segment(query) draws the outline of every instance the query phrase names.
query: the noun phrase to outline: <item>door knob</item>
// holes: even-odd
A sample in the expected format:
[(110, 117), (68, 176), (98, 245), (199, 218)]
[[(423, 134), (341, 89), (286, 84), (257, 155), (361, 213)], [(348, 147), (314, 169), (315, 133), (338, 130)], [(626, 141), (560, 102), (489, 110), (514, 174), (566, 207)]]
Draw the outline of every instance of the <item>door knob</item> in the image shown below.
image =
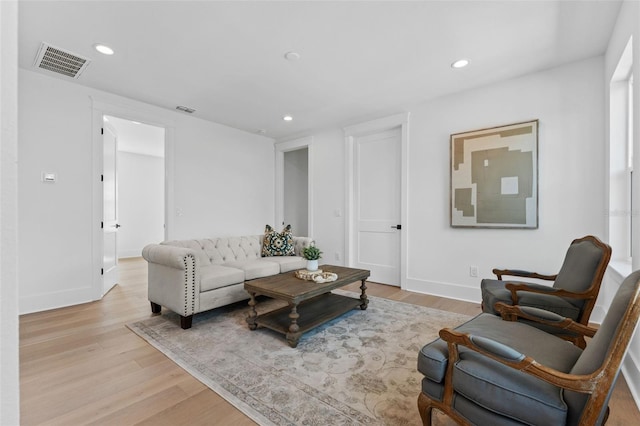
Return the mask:
[(400, 224), (393, 226), (392, 224), (391, 228), (401, 230), (402, 226)]
[(116, 224), (115, 223), (115, 228), (120, 228), (121, 226), (122, 225)]

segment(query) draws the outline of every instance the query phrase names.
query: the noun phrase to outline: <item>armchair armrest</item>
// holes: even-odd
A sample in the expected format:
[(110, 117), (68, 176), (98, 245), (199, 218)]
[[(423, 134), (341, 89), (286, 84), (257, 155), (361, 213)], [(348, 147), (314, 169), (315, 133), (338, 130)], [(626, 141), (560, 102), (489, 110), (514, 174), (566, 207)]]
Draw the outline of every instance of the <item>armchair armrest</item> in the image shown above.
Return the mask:
[(469, 339), (476, 347), (480, 348), (489, 353), (506, 360), (516, 362), (524, 360), (525, 356), (521, 353), (508, 346), (491, 339), (479, 336), (469, 335)]
[[(439, 334), (441, 339), (447, 343), (449, 351), (448, 369), (451, 370), (459, 358), (458, 346), (462, 346), (468, 349), (488, 357), (506, 366), (541, 379), (556, 386), (582, 393), (593, 393), (596, 389), (598, 371), (588, 375), (577, 375), (565, 373), (539, 363), (533, 358), (497, 341), (487, 338), (468, 334), (449, 329), (442, 329)], [(445, 380), (445, 399), (452, 397), (453, 389), (449, 377), (453, 373), (447, 370), (447, 380)]]
[(500, 269), (494, 268), (492, 271), (497, 277), (501, 281), (503, 275), (530, 278), (554, 281), (557, 277), (557, 274), (551, 275), (540, 274), (536, 272), (532, 272), (523, 270), (509, 269)]
[(518, 305), (518, 297), (517, 292), (526, 292), (542, 294), (551, 294), (560, 297), (567, 297), (575, 299), (590, 299), (594, 297), (589, 291), (579, 293), (573, 292), (563, 289), (556, 288), (538, 284), (528, 283), (523, 283), (507, 282), (505, 284), (505, 288), (510, 291), (513, 305)]
[(508, 320), (515, 320), (519, 317), (528, 320), (549, 326), (560, 329), (580, 334), (584, 337), (592, 337), (596, 334), (597, 329), (580, 324), (571, 319), (546, 310), (533, 307), (514, 305), (508, 305), (502, 302), (498, 302), (495, 306), (496, 311), (500, 313), (503, 319)]

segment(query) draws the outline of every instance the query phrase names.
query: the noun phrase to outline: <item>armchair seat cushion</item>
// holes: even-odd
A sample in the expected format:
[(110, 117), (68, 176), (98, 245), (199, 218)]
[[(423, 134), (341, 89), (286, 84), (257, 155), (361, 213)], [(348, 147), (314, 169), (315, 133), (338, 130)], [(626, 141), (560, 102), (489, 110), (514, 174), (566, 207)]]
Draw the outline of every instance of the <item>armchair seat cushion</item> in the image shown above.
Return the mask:
[[(577, 321), (581, 312), (580, 307), (575, 306), (566, 299), (558, 296), (527, 292), (518, 292), (518, 304), (522, 306), (529, 306), (538, 308), (553, 312), (567, 318), (570, 318)], [(483, 279), (481, 282), (481, 289), (483, 304), (483, 311), (497, 315), (494, 307), (497, 302), (503, 302), (510, 305), (512, 304), (510, 292), (505, 287), (505, 281), (489, 279)], [(547, 289), (551, 287), (540, 285), (534, 285), (530, 283), (525, 283), (531, 287), (543, 287)], [(516, 283), (519, 281), (507, 281)]]
[(244, 281), (245, 273), (243, 270), (219, 265), (210, 265), (208, 266), (204, 266), (200, 268), (201, 280), (201, 291), (208, 291), (224, 287), (235, 284), (239, 282)]
[[(489, 358), (460, 346), (460, 359), (453, 370), (453, 384), (457, 394), (474, 401), (488, 410), (519, 422), (534, 424), (564, 424), (567, 416), (567, 407), (557, 387), (519, 371), (511, 369)], [(505, 321), (491, 314), (481, 314), (456, 329), (458, 331), (489, 338), (530, 356), (543, 364), (563, 372), (569, 373), (583, 351), (579, 348), (557, 337), (522, 323)], [(422, 348), (418, 356), (418, 369), (424, 376), (422, 391), (437, 400), (441, 400), (448, 359), (448, 348), (445, 341), (438, 339)]]

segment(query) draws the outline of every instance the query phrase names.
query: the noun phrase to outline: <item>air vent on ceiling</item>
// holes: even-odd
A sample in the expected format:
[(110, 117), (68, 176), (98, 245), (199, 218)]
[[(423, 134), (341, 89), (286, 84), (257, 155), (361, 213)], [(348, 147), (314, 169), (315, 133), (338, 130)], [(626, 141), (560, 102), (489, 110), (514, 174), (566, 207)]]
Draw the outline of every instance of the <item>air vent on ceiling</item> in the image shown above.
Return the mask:
[(42, 43), (38, 52), (34, 65), (39, 68), (54, 72), (77, 79), (90, 63), (90, 59), (78, 55), (63, 49), (52, 46), (46, 43)]
[(195, 109), (190, 108), (185, 106), (176, 106), (176, 109), (190, 114), (195, 112)]

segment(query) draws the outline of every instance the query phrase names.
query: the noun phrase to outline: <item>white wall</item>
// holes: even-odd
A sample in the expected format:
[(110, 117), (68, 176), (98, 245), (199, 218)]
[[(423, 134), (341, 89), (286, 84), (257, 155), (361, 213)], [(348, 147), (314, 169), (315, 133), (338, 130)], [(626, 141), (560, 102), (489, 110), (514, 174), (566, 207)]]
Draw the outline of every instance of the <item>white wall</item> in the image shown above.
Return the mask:
[[(92, 104), (90, 96), (107, 103), (127, 105), (129, 109), (144, 111), (156, 123), (171, 123), (170, 133), (175, 136), (173, 150), (167, 153), (174, 175), (172, 181), (173, 194), (168, 194), (172, 202), (173, 228), (170, 235), (177, 239), (213, 236), (258, 234), (263, 232), (264, 224), (274, 221), (274, 151), (272, 139), (244, 132), (180, 113), (154, 107), (31, 71), (19, 70), (19, 225), (21, 230), (18, 253), (22, 260), (20, 264), (20, 312), (25, 313), (85, 302), (96, 296), (92, 286), (93, 270), (92, 235), (95, 225), (92, 214), (93, 202)], [(44, 184), (39, 180), (42, 171), (56, 172), (59, 180), (54, 184)]]
[[(546, 273), (557, 273), (572, 239), (590, 234), (603, 238), (605, 221), (604, 202), (604, 117), (603, 58), (595, 58), (561, 67), (533, 74), (476, 90), (469, 91), (428, 102), (411, 111), (409, 151), (409, 197), (410, 203), (407, 228), (409, 235), (409, 253), (407, 289), (474, 301), (480, 301), (479, 279), (469, 277), (469, 266), (478, 265), (479, 277), (489, 277), (493, 267), (521, 268)], [(449, 226), (449, 135), (454, 133), (531, 120), (539, 119), (538, 169), (539, 173), (539, 228), (535, 230), (483, 229), (454, 229)]]
[[(634, 113), (634, 171), (640, 170), (640, 116), (640, 3), (636, 1), (624, 1), (621, 7), (616, 25), (611, 37), (605, 57), (605, 69), (604, 82), (608, 107), (609, 89), (609, 84), (622, 53), (630, 37), (633, 37)], [(640, 407), (640, 332), (636, 330), (635, 336), (631, 343), (630, 349), (623, 365), (623, 371), (632, 394), (638, 406)], [(605, 277), (598, 301), (598, 305), (591, 318), (603, 317), (616, 291), (623, 279), (623, 275), (610, 268)], [(633, 234), (632, 238), (633, 254), (640, 253), (640, 217), (637, 213), (640, 209), (640, 176), (636, 171), (633, 184), (634, 190), (632, 212), (632, 222)], [(640, 256), (634, 254), (632, 264), (632, 270), (640, 269)], [(609, 181), (607, 171), (606, 184), (608, 189)], [(603, 208), (608, 208), (608, 199), (607, 204), (603, 204)], [(610, 145), (606, 143), (607, 153)], [(607, 136), (609, 133), (607, 121)]]
[(2, 94), (0, 102), (0, 267), (0, 425), (19, 425), (20, 412), (18, 332), (18, 295), (17, 214), (17, 176), (18, 114), (17, 110), (18, 102), (17, 86), (18, 82), (17, 66), (18, 12), (17, 2), (2, 1), (0, 5), (0, 67), (0, 90)]
[(118, 232), (117, 250), (119, 258), (141, 256), (142, 248), (149, 243), (156, 243), (164, 240), (164, 158), (127, 152), (119, 151), (117, 158), (118, 188), (118, 222), (121, 226)]
[(202, 120), (194, 120), (189, 124), (176, 129), (175, 172), (175, 209), (181, 211), (182, 216), (176, 216), (174, 239), (258, 234), (263, 234), (265, 223), (273, 223), (275, 214), (274, 189), (275, 174), (273, 140)]
[[(469, 277), (469, 265), (479, 266), (479, 277), (490, 276), (493, 267), (521, 267), (548, 273), (557, 273), (571, 240), (589, 234), (603, 236), (605, 229), (604, 192), (604, 117), (603, 58), (595, 58), (423, 103), (410, 110), (408, 156), (408, 223), (403, 224), (403, 237), (408, 240), (407, 290), (472, 301), (480, 302), (479, 279)], [(450, 228), (449, 223), (449, 136), (454, 133), (525, 121), (539, 118), (539, 230), (471, 229)], [(344, 213), (345, 199), (345, 144), (343, 131), (336, 129), (314, 134), (314, 157), (315, 237), (327, 260), (333, 261), (334, 252), (344, 255), (344, 217), (335, 216), (336, 210)]]

